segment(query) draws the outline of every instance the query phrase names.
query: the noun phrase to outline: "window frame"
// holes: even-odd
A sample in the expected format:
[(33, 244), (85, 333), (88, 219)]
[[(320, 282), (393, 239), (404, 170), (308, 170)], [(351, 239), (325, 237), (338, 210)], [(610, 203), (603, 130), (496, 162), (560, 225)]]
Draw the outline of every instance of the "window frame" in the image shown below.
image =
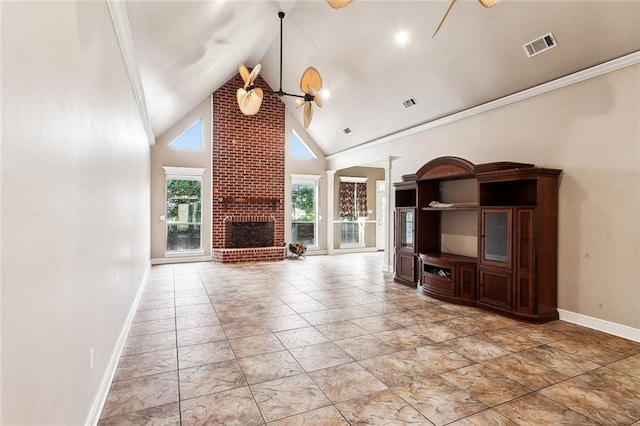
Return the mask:
[(291, 185), (289, 190), (291, 198), (290, 209), (291, 209), (290, 220), (290, 228), (292, 238), (293, 236), (293, 226), (294, 222), (293, 217), (293, 186), (297, 184), (313, 184), (314, 188), (314, 245), (307, 245), (307, 249), (319, 249), (319, 243), (318, 239), (319, 233), (319, 199), (320, 201), (319, 192), (319, 181), (322, 175), (292, 174), (291, 175)]
[(168, 228), (169, 226), (167, 214), (168, 198), (168, 189), (167, 187), (169, 180), (191, 180), (200, 182), (200, 196), (199, 200), (201, 210), (202, 209), (204, 192), (203, 183), (203, 175), (206, 169), (201, 168), (162, 166), (165, 173), (164, 196), (164, 213), (163, 215), (165, 224), (164, 229), (165, 236), (164, 243), (164, 249), (165, 257), (172, 257), (191, 256), (204, 255), (203, 240), (202, 211), (201, 212), (199, 227), (200, 227), (200, 248), (192, 250), (172, 251), (167, 250), (168, 234)]
[[(307, 144), (299, 134), (292, 127), (291, 134), (289, 150), (289, 155), (293, 158), (300, 160), (310, 160), (317, 159), (317, 155), (311, 150)], [(311, 156), (297, 156), (293, 154), (293, 139), (294, 137), (298, 140), (307, 151)]]
[[(204, 125), (203, 120), (201, 117), (197, 120), (185, 130), (176, 137), (167, 145), (169, 149), (173, 150), (182, 151), (187, 151), (198, 152), (203, 150), (204, 144), (204, 137), (203, 133)], [(193, 148), (179, 147), (173, 146), (177, 141), (181, 139), (184, 135), (191, 131), (196, 125), (200, 125), (200, 144), (198, 148)]]
[[(366, 227), (366, 222), (369, 216), (367, 215), (366, 217), (348, 216), (355, 219), (350, 220), (345, 217), (341, 217), (340, 224), (341, 224), (340, 229), (341, 236), (340, 241), (340, 249), (365, 248), (366, 246), (366, 237), (365, 233)], [(355, 243), (344, 243), (342, 240), (342, 229), (345, 224), (352, 224), (357, 222), (358, 226), (358, 234), (359, 242)], [(346, 182), (358, 184), (366, 184), (368, 179), (367, 177), (341, 176), (339, 178), (339, 182)], [(354, 190), (354, 198), (356, 195), (356, 190)], [(355, 204), (355, 208), (357, 211), (357, 204)]]

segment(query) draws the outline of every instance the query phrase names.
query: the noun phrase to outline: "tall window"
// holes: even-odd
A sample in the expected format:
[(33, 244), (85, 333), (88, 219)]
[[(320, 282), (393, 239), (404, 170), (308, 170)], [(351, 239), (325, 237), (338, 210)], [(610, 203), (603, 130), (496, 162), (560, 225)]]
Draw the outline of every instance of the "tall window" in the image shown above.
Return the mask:
[(166, 174), (166, 224), (167, 228), (166, 251), (169, 254), (190, 253), (202, 251), (201, 219), (202, 205), (202, 173), (204, 169), (183, 168), (175, 167), (164, 167)]
[(311, 175), (292, 175), (291, 196), (292, 203), (291, 210), (291, 228), (292, 242), (299, 242), (304, 244), (308, 247), (318, 247), (317, 235), (318, 231), (318, 181), (321, 176)]
[(368, 216), (367, 201), (367, 186), (366, 182), (367, 178), (351, 177), (341, 176), (339, 200), (341, 222), (341, 248), (365, 247), (365, 221)]

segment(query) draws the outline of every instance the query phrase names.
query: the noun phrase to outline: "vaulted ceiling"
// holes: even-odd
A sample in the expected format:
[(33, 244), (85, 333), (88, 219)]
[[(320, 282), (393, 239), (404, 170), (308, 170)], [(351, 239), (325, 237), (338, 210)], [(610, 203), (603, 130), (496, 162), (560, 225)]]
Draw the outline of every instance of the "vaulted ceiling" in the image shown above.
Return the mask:
[[(284, 11), (283, 91), (298, 93), (300, 76), (307, 66), (315, 66), (323, 76), (324, 90), (330, 93), (322, 109), (315, 108), (313, 120), (307, 131), (322, 150), (328, 155), (479, 105), (640, 50), (640, 0), (604, 1), (505, 0), (493, 9), (485, 9), (475, 0), (458, 0), (439, 33), (432, 39), (433, 32), (449, 4), (448, 0), (397, 1), (355, 0), (345, 8), (332, 10), (324, 0), (271, 1), (216, 0), (186, 1), (127, 1), (127, 9), (151, 123), (155, 136), (159, 135), (237, 73), (239, 63), (251, 68), (261, 62), (263, 77), (275, 91), (279, 86), (279, 11)], [(522, 45), (550, 32), (555, 38), (558, 46), (529, 59)], [(302, 111), (296, 109), (296, 99), (284, 97), (283, 101), (301, 123)], [(405, 31), (409, 41), (400, 47), (394, 40), (398, 31)], [(409, 98), (414, 98), (418, 105), (406, 110), (403, 104)]]

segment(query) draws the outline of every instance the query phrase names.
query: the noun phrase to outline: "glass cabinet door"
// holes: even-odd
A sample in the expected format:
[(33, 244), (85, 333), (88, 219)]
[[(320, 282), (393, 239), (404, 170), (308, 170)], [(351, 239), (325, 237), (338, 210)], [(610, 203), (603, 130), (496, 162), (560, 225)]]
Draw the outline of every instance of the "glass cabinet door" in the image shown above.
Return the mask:
[(511, 268), (511, 229), (512, 213), (511, 209), (483, 209), (481, 216), (481, 230), (482, 228), (480, 253), (482, 262), (508, 268)]
[(415, 213), (414, 209), (401, 209), (399, 212), (399, 248), (405, 250), (409, 250), (413, 251), (414, 247)]

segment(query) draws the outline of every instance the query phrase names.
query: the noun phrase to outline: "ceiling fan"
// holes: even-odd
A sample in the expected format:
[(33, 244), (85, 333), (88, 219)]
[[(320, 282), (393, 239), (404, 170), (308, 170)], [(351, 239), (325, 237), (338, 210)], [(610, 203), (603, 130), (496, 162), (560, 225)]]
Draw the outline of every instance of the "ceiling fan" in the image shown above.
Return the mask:
[[(312, 103), (315, 103), (318, 107), (322, 107), (322, 101), (318, 94), (322, 87), (322, 79), (319, 72), (313, 67), (308, 67), (303, 73), (300, 82), (300, 90), (304, 93), (301, 95), (284, 92), (282, 88), (282, 68), (283, 20), (285, 16), (285, 12), (277, 12), (280, 19), (280, 88), (276, 91), (270, 91), (280, 97), (287, 96), (301, 98), (297, 108), (304, 106), (304, 127), (308, 128), (313, 115), (313, 108)], [(253, 115), (257, 113), (261, 105), (263, 97), (263, 90), (253, 84), (261, 69), (261, 65), (257, 64), (250, 73), (244, 65), (240, 65), (239, 72), (245, 85), (237, 90), (237, 100), (241, 112), (246, 115)], [(352, 1), (349, 0), (345, 5)]]
[[(440, 29), (457, 0), (452, 0), (448, 8), (440, 22), (433, 35), (432, 34), (432, 39), (433, 39)], [(480, 3), (483, 7), (488, 8), (492, 8), (499, 4), (502, 0), (479, 0)]]

